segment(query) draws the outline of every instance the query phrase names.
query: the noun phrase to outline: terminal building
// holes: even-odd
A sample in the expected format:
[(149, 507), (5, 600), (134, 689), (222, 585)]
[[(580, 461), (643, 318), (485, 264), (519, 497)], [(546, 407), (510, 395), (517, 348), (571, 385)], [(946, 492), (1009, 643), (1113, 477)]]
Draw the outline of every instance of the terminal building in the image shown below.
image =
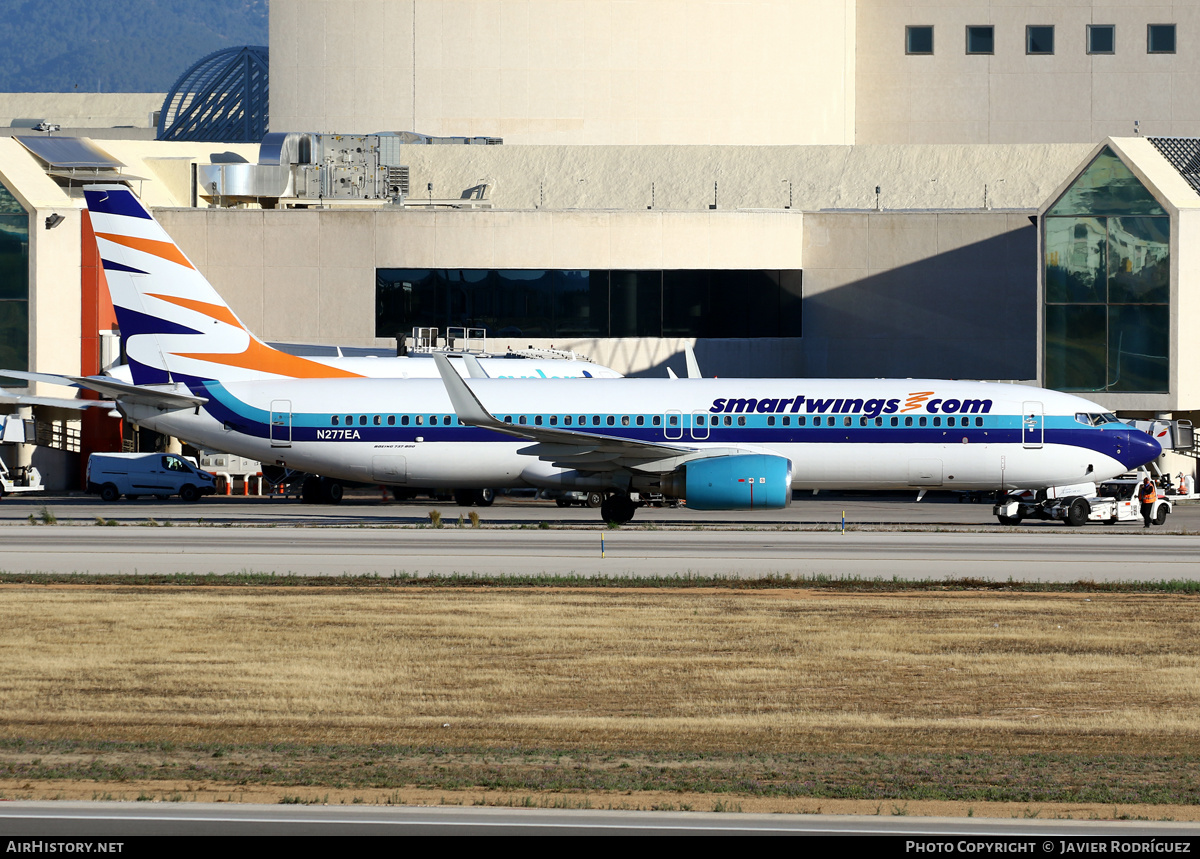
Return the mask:
[[(891, 0), (532, 2), (525, 0), (277, 0), (271, 4), (270, 46), (236, 53), (243, 78), (206, 58), (182, 74), (172, 93), (141, 95), (0, 94), (0, 245), (0, 367), (54, 373), (95, 373), (120, 358), (118, 340), (80, 191), (88, 181), (126, 181), (253, 331), (270, 341), (392, 350), (414, 327), (484, 327), (493, 347), (570, 349), (632, 376), (684, 372), (683, 347), (693, 346), (705, 376), (922, 377), (1021, 381), (1083, 394), (1126, 416), (1200, 417), (1200, 383), (1190, 332), (1200, 320), (1200, 267), (1191, 233), (1200, 227), (1200, 104), (1191, 96), (1200, 70), (1200, 8), (1091, 0), (994, 5), (984, 0), (930, 5)], [(132, 443), (117, 419), (36, 405), (26, 411), (37, 443), (0, 448), (9, 464), (37, 463), (50, 487), (77, 487), (81, 454)], [(19, 392), (61, 397), (63, 390), (33, 382)], [(1193, 471), (1191, 460), (1176, 456), (1164, 469)]]

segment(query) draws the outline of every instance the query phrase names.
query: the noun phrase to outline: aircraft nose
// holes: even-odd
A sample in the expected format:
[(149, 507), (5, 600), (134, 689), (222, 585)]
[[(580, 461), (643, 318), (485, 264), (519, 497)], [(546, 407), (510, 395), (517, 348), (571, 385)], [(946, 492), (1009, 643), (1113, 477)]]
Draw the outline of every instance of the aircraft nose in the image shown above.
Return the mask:
[(1159, 442), (1147, 433), (1132, 428), (1128, 433), (1128, 441), (1119, 458), (1126, 467), (1131, 470), (1147, 464), (1157, 458), (1162, 452), (1162, 448)]

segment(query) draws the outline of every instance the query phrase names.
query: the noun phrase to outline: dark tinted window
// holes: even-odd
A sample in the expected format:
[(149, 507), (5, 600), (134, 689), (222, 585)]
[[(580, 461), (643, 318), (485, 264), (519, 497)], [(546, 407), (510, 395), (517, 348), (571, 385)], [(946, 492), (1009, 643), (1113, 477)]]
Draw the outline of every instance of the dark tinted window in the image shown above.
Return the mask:
[(1054, 54), (1054, 26), (1027, 26), (1026, 31), (1026, 54)]
[(1111, 54), (1115, 52), (1115, 27), (1111, 25), (1089, 25), (1087, 29), (1088, 35), (1088, 54)]
[(926, 55), (933, 54), (933, 26), (906, 26), (906, 53), (912, 55)]
[(994, 26), (967, 26), (966, 31), (966, 54), (994, 54)]
[(1176, 36), (1174, 24), (1149, 24), (1148, 29), (1148, 53), (1176, 53)]

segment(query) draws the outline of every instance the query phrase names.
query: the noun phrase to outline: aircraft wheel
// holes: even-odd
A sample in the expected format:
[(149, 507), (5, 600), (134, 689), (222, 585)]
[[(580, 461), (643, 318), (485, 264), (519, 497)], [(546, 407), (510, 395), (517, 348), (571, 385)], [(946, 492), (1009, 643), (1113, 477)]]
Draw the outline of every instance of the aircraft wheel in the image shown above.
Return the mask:
[(301, 486), (300, 498), (303, 503), (315, 504), (320, 502), (321, 488), (321, 479), (316, 476), (308, 476), (304, 480)]
[(570, 506), (570, 502), (568, 500), (561, 498), (556, 499), (556, 505), (561, 508), (566, 508)]
[(199, 490), (194, 486), (189, 484), (181, 487), (179, 494), (181, 501), (188, 503), (195, 503), (199, 498)]
[(463, 489), (458, 489), (453, 492), (454, 501), (456, 505), (466, 507), (471, 506), (475, 501), (475, 494), (473, 490)]
[(1019, 525), (1022, 520), (1020, 516), (1013, 517), (998, 515), (998, 520), (1000, 524), (1007, 526), (1012, 526)]
[(343, 487), (338, 481), (327, 478), (321, 478), (321, 498), (325, 503), (334, 504), (339, 504), (343, 496)]
[(1164, 504), (1160, 506), (1153, 519), (1153, 524), (1157, 525), (1161, 525), (1165, 524), (1169, 511), (1166, 505)]
[(1072, 527), (1078, 527), (1084, 525), (1087, 521), (1088, 516), (1090, 512), (1090, 508), (1086, 500), (1080, 497), (1076, 497), (1070, 500), (1067, 510), (1066, 520), (1066, 524)]
[(601, 508), (605, 500), (603, 493), (599, 491), (591, 491), (586, 494), (585, 505), (590, 508)]
[(495, 502), (495, 490), (490, 488), (484, 488), (474, 491), (474, 502), (477, 506), (484, 507), (489, 507)]
[(633, 517), (637, 506), (627, 494), (619, 493), (609, 496), (601, 505), (601, 515), (605, 522), (614, 522), (618, 524), (624, 524), (630, 521)]
[(113, 484), (109, 483), (102, 486), (100, 493), (100, 498), (106, 502), (114, 502), (118, 500), (120, 496), (120, 493), (117, 487)]

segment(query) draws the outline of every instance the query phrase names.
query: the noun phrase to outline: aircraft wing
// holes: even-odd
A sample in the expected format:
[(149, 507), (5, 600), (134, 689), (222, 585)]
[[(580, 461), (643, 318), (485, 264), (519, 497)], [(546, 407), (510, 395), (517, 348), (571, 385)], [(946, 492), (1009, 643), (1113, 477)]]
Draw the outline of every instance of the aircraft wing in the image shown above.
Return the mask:
[(4, 388), (0, 388), (0, 405), (30, 406), (34, 405), (47, 406), (80, 410), (99, 407), (111, 410), (115, 404), (110, 400), (95, 400), (48, 397), (26, 395)]
[(592, 470), (609, 470), (622, 467), (645, 468), (653, 462), (677, 462), (684, 459), (710, 455), (708, 450), (701, 452), (695, 447), (647, 442), (556, 427), (517, 425), (501, 421), (493, 416), (482, 404), (464, 380), (450, 365), (445, 356), (435, 353), (434, 358), (459, 421), (465, 425), (478, 427), (536, 442), (519, 452), (565, 467)]
[[(0, 377), (18, 378), (92, 390), (121, 403), (125, 403), (150, 406), (165, 411), (196, 408), (208, 402), (207, 398), (165, 390), (163, 386), (140, 386), (122, 382), (105, 376), (76, 377), (8, 370), (0, 370)], [(38, 404), (35, 398), (27, 398), (26, 404)], [(78, 401), (64, 400), (61, 402), (77, 402), (98, 403), (101, 401)], [(108, 402), (108, 408), (112, 407), (114, 403)]]

